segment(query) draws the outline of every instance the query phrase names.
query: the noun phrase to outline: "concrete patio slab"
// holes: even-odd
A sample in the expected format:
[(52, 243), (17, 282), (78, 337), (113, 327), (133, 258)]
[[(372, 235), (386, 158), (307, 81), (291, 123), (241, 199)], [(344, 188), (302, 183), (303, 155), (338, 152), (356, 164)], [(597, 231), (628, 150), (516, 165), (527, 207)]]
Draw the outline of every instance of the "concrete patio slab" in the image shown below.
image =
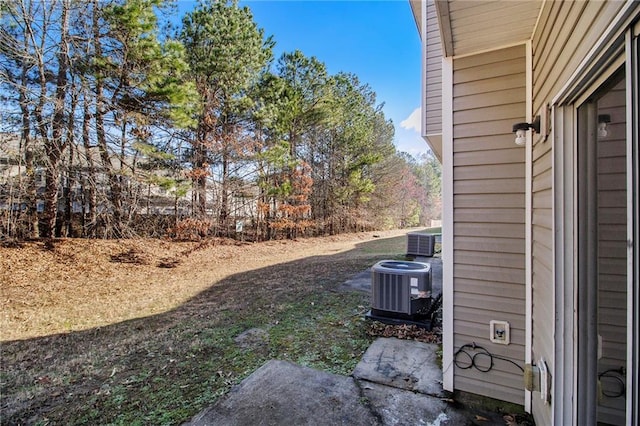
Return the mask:
[(379, 421), (367, 407), (353, 378), (328, 373), (283, 361), (271, 360), (257, 370), (208, 409), (202, 412), (185, 425), (193, 426), (226, 425), (246, 426), (271, 425), (348, 425), (361, 426), (380, 425)]
[(409, 340), (403, 340), (395, 338), (378, 338), (369, 347), (361, 360), (357, 365), (352, 374), (357, 379), (376, 383), (438, 397), (442, 395), (442, 374), (437, 364), (437, 345)]
[(460, 426), (472, 424), (467, 413), (454, 409), (439, 398), (426, 396), (422, 394), (368, 382), (361, 382), (360, 387), (372, 410), (384, 425), (429, 425), (436, 426), (453, 425)]

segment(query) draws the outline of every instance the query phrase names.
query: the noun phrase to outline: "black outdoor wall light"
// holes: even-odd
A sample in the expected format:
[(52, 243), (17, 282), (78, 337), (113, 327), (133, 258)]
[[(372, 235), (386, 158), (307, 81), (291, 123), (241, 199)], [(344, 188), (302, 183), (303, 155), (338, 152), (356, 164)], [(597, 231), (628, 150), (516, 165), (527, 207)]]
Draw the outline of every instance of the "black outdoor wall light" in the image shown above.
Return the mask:
[(523, 146), (526, 144), (526, 132), (531, 129), (538, 134), (540, 133), (540, 116), (536, 116), (532, 123), (522, 122), (514, 124), (512, 131), (516, 136), (515, 141), (516, 145)]

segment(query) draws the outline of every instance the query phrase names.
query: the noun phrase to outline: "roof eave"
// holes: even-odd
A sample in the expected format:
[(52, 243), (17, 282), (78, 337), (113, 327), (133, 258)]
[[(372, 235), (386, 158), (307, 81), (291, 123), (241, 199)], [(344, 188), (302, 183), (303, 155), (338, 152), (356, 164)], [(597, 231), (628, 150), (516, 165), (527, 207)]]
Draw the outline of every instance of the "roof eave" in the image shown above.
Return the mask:
[[(536, 29), (545, 0), (523, 0), (519, 2), (507, 2), (481, 1), (473, 2), (462, 0), (433, 0), (435, 6), (441, 38), (443, 57), (464, 56), (481, 52), (494, 50), (502, 47), (516, 44), (531, 40)], [(460, 23), (469, 20), (469, 8), (465, 4), (472, 4), (474, 9), (478, 9), (478, 20), (469, 25)], [(518, 16), (522, 16), (523, 20), (513, 19), (505, 19), (506, 9), (515, 9)], [(478, 41), (478, 36), (495, 34), (498, 27), (504, 36), (496, 37), (481, 37), (487, 40)], [(469, 40), (474, 40), (470, 45)]]

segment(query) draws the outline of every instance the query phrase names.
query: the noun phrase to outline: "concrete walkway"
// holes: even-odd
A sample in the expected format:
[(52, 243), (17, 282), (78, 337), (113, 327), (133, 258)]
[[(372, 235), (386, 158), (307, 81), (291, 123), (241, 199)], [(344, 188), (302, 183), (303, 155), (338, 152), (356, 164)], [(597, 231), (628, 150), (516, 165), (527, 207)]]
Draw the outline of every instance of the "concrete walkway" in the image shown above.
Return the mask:
[[(442, 390), (442, 375), (437, 359), (438, 345), (393, 338), (379, 338), (372, 343), (350, 376), (341, 376), (278, 360), (270, 360), (213, 405), (196, 416), (185, 425), (195, 426), (216, 425), (332, 425), (383, 425), (505, 425), (504, 419), (498, 413), (470, 411), (452, 401)], [(345, 283), (344, 290), (369, 291), (370, 275), (366, 270)], [(434, 295), (442, 291), (441, 263), (439, 258), (427, 258), (432, 265)]]

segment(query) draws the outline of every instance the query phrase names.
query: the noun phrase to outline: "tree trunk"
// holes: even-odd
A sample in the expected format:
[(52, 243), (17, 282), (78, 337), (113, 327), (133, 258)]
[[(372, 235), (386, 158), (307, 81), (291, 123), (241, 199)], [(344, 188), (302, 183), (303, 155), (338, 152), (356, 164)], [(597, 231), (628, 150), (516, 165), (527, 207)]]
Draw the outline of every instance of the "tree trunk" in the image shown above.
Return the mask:
[[(22, 7), (16, 7), (17, 3), (12, 5), (16, 8), (10, 8), (8, 13), (15, 13), (17, 19), (23, 21), (22, 46), (22, 51), (15, 53), (22, 57), (20, 64), (20, 76), (18, 98), (21, 114), (22, 125), (21, 134), (21, 147), (24, 151), (25, 171), (27, 181), (26, 186), (26, 231), (25, 238), (39, 238), (40, 230), (37, 206), (38, 201), (37, 194), (37, 165), (35, 159), (35, 147), (36, 141), (32, 136), (31, 130), (32, 122), (31, 118), (32, 96), (36, 91), (29, 87), (30, 83), (29, 73), (35, 58), (38, 70), (42, 76), (42, 60), (35, 42), (34, 32), (32, 28), (31, 9)], [(36, 107), (33, 112), (37, 121), (41, 118)], [(41, 105), (43, 97), (39, 101)]]
[(65, 209), (64, 213), (63, 236), (68, 237), (73, 236), (73, 212), (74, 188), (77, 181), (77, 171), (74, 167), (75, 141), (74, 137), (75, 131), (75, 112), (78, 102), (78, 94), (73, 84), (70, 89), (71, 95), (71, 99), (67, 123), (67, 136), (66, 143), (69, 149), (68, 154), (67, 174), (66, 187), (62, 189), (64, 190)]
[(205, 116), (199, 125), (195, 135), (195, 140), (192, 144), (193, 150), (193, 171), (192, 180), (194, 189), (193, 210), (198, 219), (204, 219), (206, 215), (206, 195), (208, 167), (207, 157), (208, 152), (207, 147), (207, 137), (209, 133), (208, 128), (208, 113), (204, 112)]
[[(104, 120), (105, 110), (104, 88), (101, 79), (98, 79), (96, 85), (96, 104), (95, 119), (97, 143), (104, 173), (108, 175), (110, 201), (112, 208), (112, 218), (111, 231), (114, 237), (119, 239), (122, 235), (122, 191), (119, 179), (113, 168), (108, 150)], [(100, 58), (103, 56), (102, 47), (100, 42), (99, 21), (97, 10), (97, 4), (95, 4), (93, 20), (94, 42), (95, 55)]]
[(66, 184), (63, 188), (64, 210), (64, 219), (61, 225), (62, 229), (60, 233), (63, 237), (73, 237), (73, 190), (75, 183), (74, 158), (73, 157), (74, 150), (72, 144), (69, 144), (69, 154), (67, 168), (67, 173)]
[(222, 231), (222, 236), (228, 236), (228, 198), (229, 160), (226, 148), (223, 148), (222, 167), (221, 197), (220, 198), (219, 226)]
[(65, 102), (68, 91), (68, 42), (67, 38), (68, 34), (67, 21), (68, 3), (63, 1), (60, 22), (60, 39), (58, 57), (58, 71), (56, 81), (56, 90), (53, 111), (52, 138), (44, 138), (45, 144), (45, 154), (47, 159), (45, 193), (44, 200), (44, 222), (43, 237), (51, 238), (55, 229), (58, 207), (58, 194), (60, 179), (60, 164), (65, 146), (65, 138), (64, 131), (66, 126), (65, 115)]
[(104, 101), (102, 91), (102, 85), (98, 83), (97, 88), (96, 112), (95, 115), (97, 142), (104, 173), (108, 175), (110, 201), (112, 208), (112, 229), (113, 237), (118, 238), (122, 237), (122, 191), (119, 179), (113, 168), (110, 155), (109, 155), (104, 124), (104, 111), (103, 107)]
[(30, 132), (30, 114), (26, 92), (27, 91), (26, 82), (26, 69), (23, 67), (22, 83), (19, 94), (22, 117), (22, 140), (24, 151), (25, 165), (27, 180), (27, 197), (26, 201), (27, 233), (27, 238), (39, 238), (39, 222), (37, 210), (37, 184), (36, 167), (34, 159), (34, 151), (33, 142)]
[[(89, 219), (88, 223), (83, 228), (83, 235), (92, 238), (96, 238), (97, 214), (97, 199), (96, 190), (97, 174), (90, 141), (90, 123), (91, 117), (89, 100), (87, 98), (87, 93), (85, 93), (84, 102), (82, 133), (82, 139), (87, 165), (87, 176), (85, 180), (87, 184), (84, 190), (88, 201), (89, 209), (88, 215)], [(83, 208), (84, 210), (84, 201)]]

